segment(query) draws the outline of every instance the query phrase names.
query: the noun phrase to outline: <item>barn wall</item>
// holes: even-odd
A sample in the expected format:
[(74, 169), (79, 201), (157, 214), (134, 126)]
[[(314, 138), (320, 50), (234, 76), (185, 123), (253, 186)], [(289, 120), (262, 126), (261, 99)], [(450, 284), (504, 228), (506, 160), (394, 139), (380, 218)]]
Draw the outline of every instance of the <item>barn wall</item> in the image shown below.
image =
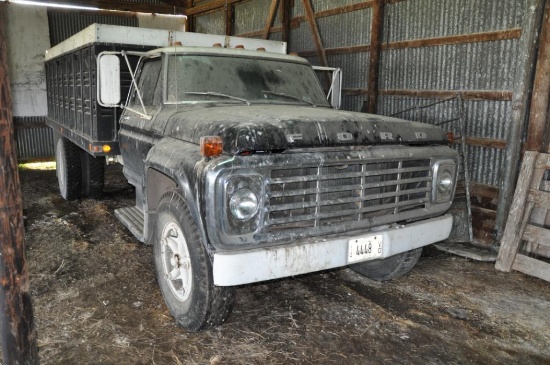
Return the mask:
[[(526, 44), (521, 38), (530, 20), (532, 9), (540, 0), (386, 0), (384, 4), (380, 63), (378, 73), (378, 97), (376, 107), (378, 114), (391, 115), (400, 111), (455, 96), (460, 91), (462, 100), (456, 99), (425, 109), (415, 109), (397, 116), (434, 124), (458, 118), (462, 101), (464, 106), (463, 120), (468, 144), (466, 152), (474, 207), (474, 227), (477, 238), (489, 244), (493, 239), (494, 220), (499, 191), (498, 187), (502, 180), (512, 116), (512, 98), (515, 92), (517, 71), (527, 68), (523, 60)], [(373, 19), (373, 1), (357, 0), (311, 0), (316, 22), (329, 66), (343, 68), (344, 86), (343, 109), (359, 111), (367, 104), (371, 35)], [(271, 0), (250, 0), (233, 4), (234, 21), (231, 34), (259, 38), (265, 26)], [(289, 52), (297, 52), (314, 64), (320, 64), (311, 29), (308, 23), (302, 0), (292, 0), (290, 25)], [(269, 35), (270, 39), (281, 39), (281, 17), (278, 13)], [(216, 34), (223, 34), (224, 8), (216, 8)], [(457, 121), (442, 125), (444, 129), (461, 135)], [(205, 26), (196, 31), (210, 31)]]

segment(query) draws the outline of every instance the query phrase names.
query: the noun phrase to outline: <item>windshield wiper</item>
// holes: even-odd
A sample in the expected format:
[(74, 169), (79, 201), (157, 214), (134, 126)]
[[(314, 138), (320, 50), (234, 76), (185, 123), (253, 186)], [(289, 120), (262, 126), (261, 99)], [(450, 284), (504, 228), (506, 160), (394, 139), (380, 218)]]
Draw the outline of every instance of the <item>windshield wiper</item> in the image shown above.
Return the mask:
[(195, 95), (207, 95), (214, 96), (223, 97), (240, 101), (246, 103), (248, 107), (249, 106), (251, 105), (249, 101), (245, 99), (221, 93), (215, 92), (185, 92), (182, 94)]
[(317, 105), (314, 103), (303, 99), (297, 96), (292, 95), (284, 93), (275, 92), (266, 90), (263, 90), (262, 93), (272, 95), (284, 97), (302, 102), (304, 102), (312, 106), (316, 107)]

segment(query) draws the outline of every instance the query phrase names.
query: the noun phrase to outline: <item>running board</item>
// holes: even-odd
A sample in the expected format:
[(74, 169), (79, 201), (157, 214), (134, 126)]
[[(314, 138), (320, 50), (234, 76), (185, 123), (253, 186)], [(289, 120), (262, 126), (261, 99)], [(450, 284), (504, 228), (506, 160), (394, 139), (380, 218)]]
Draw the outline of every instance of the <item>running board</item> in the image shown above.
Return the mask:
[(144, 214), (138, 208), (134, 206), (135, 207), (129, 207), (117, 209), (114, 211), (115, 215), (128, 230), (141, 242), (145, 241), (143, 232), (144, 226)]

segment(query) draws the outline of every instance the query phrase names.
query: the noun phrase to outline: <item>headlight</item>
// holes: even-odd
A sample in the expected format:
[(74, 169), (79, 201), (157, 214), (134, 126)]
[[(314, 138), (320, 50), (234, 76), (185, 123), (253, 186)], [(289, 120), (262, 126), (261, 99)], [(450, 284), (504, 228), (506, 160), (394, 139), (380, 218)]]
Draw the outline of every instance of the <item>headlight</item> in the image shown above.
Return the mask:
[(258, 198), (255, 193), (248, 189), (241, 189), (236, 192), (231, 198), (229, 204), (231, 214), (237, 219), (242, 220), (247, 220), (253, 217), (258, 211), (259, 207)]
[(450, 160), (446, 160), (435, 163), (434, 168), (434, 177), (432, 195), (433, 202), (438, 203), (448, 202), (452, 199), (455, 188), (455, 184), (456, 166), (454, 161)]
[(444, 200), (448, 200), (452, 194), (454, 182), (453, 181), (453, 177), (449, 171), (444, 171), (439, 174), (436, 184), (436, 195), (437, 193), (436, 199), (437, 201)]

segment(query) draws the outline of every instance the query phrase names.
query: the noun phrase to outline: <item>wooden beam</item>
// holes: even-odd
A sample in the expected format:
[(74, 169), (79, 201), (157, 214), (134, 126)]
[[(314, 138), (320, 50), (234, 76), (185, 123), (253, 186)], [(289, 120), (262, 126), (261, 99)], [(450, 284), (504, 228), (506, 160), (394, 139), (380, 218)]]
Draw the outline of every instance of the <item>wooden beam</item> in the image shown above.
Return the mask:
[[(501, 149), (505, 149), (507, 145), (507, 140), (497, 139), (484, 138), (474, 137), (465, 137), (465, 143), (470, 146), (490, 148)], [(454, 144), (459, 144), (459, 141), (455, 141)]]
[[(291, 21), (291, 7), (290, 0), (282, 0), (280, 8), (281, 27), (282, 37), (282, 41), (287, 43), (287, 49), (290, 49), (290, 43)], [(271, 28), (270, 31), (271, 33)]]
[(262, 35), (262, 39), (266, 39), (265, 40), (269, 39), (270, 31), (271, 28), (274, 22), (279, 4), (279, 0), (272, 0), (264, 29)]
[(22, 208), (22, 202), (15, 147), (11, 108), (11, 91), (7, 65), (6, 42), (4, 35), (4, 24), (0, 21), (0, 172), (0, 238), (0, 321), (3, 364), (28, 364), (32, 365), (39, 364), (37, 342), (29, 285), (28, 267), (25, 255), (24, 230)]
[(227, 36), (231, 36), (233, 32), (234, 14), (234, 5), (232, 4), (228, 4), (225, 8), (225, 35)]
[(382, 46), (383, 49), (393, 49), (414, 48), (461, 44), (504, 40), (515, 39), (521, 38), (522, 28), (516, 28), (514, 29), (502, 30), (496, 31), (448, 36), (428, 38), (385, 43)]
[(546, 281), (550, 281), (550, 264), (524, 255), (518, 254), (513, 262), (512, 269), (516, 270), (529, 275), (542, 279)]
[[(406, 41), (392, 42), (382, 44), (381, 48), (385, 50), (390, 49), (409, 48), (428, 47), (444, 45), (454, 45), (459, 44), (480, 42), (493, 41), (512, 39), (518, 39), (521, 34), (521, 29), (513, 29), (509, 30), (505, 30), (492, 32), (468, 34), (462, 35), (431, 38), (410, 40)], [(342, 54), (364, 52), (369, 52), (371, 48), (371, 45), (359, 45), (357, 46), (330, 48), (325, 50), (326, 54)], [(310, 56), (316, 51), (312, 50), (300, 52), (300, 55), (306, 56)]]
[(372, 113), (376, 113), (377, 109), (378, 95), (378, 88), (379, 72), (381, 49), (381, 42), (383, 33), (384, 11), (384, 0), (373, 0), (372, 13), (371, 35), (369, 56), (368, 79), (367, 112)]
[(540, 35), (539, 47), (534, 84), (531, 101), (527, 137), (525, 146), (525, 150), (538, 151), (543, 152), (545, 149), (543, 145), (548, 114), (550, 94), (550, 1), (546, 1), (542, 29)]
[(215, 0), (210, 2), (203, 4), (196, 5), (185, 9), (185, 15), (197, 15), (205, 13), (223, 8), (227, 5), (237, 4), (241, 2), (248, 1), (246, 0)]
[[(464, 100), (485, 100), (506, 101), (510, 101), (512, 97), (512, 92), (504, 90), (419, 90), (397, 89), (384, 89), (379, 91), (379, 95), (390, 96), (398, 96), (422, 98), (433, 99), (445, 99), (455, 97), (460, 92)], [(364, 88), (345, 88), (341, 91), (347, 95), (368, 95), (368, 89)]]
[(321, 66), (328, 66), (328, 62), (326, 56), (325, 50), (322, 41), (317, 24), (315, 19), (313, 10), (311, 0), (303, 0), (303, 4), (306, 15), (312, 34), (314, 42), (316, 47), (317, 53)]

